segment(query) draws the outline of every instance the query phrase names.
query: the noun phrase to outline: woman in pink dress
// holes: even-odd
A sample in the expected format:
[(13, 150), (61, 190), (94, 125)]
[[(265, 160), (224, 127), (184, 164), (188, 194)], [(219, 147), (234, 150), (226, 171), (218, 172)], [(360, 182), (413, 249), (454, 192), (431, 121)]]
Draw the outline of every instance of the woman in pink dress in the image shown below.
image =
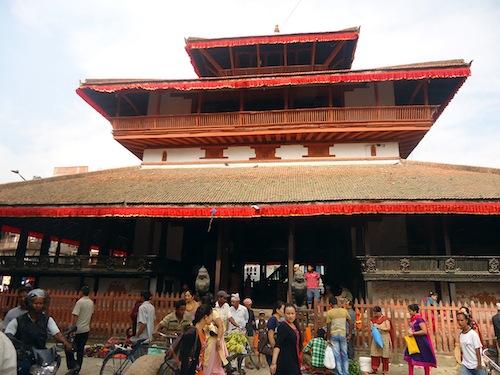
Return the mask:
[(429, 375), (431, 367), (437, 367), (437, 363), (430, 334), (425, 321), (419, 313), (419, 306), (416, 304), (412, 304), (407, 307), (410, 315), (410, 327), (409, 336), (413, 336), (416, 340), (420, 353), (409, 354), (408, 347), (405, 351), (404, 360), (408, 362), (408, 375), (414, 375), (414, 366), (423, 367), (425, 375)]

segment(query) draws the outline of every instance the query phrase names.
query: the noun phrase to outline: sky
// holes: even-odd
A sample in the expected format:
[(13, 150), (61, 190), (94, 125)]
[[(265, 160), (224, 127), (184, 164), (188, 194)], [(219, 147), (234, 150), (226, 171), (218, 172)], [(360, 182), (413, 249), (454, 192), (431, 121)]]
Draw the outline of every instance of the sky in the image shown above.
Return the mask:
[(250, 0), (183, 0), (1, 0), (0, 8), (0, 183), (16, 182), (36, 177), (51, 177), (55, 167), (74, 166), (88, 166), (90, 171), (138, 165), (141, 161), (113, 139), (110, 123), (87, 104), (75, 92), (81, 80), (100, 78), (145, 78), (168, 79), (197, 78), (184, 49), (184, 37), (215, 37), (267, 35), (273, 33), (275, 24), (279, 24), (281, 33), (324, 32), (359, 26), (361, 30), (352, 69), (367, 69), (395, 65), (454, 59), (472, 61), (472, 74), (409, 158), (420, 161), (500, 168), (500, 47), (500, 0), (413, 0)]

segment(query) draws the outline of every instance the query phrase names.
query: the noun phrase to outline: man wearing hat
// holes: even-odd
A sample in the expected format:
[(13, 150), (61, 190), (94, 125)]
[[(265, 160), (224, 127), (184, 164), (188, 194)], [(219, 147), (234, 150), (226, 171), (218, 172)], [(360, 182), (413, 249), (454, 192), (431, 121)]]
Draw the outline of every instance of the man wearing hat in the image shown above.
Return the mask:
[(234, 320), (231, 314), (230, 308), (226, 300), (231, 296), (225, 291), (221, 289), (216, 295), (216, 301), (214, 309), (217, 310), (223, 322), (224, 322), (225, 330), (226, 332), (229, 328), (229, 323), (233, 324), (233, 325), (237, 326), (237, 324)]
[(497, 348), (498, 358), (500, 358), (500, 302), (496, 304), (497, 314), (492, 317), (493, 327), (494, 325), (494, 331), (497, 341)]
[(240, 298), (239, 293), (235, 293), (231, 295), (231, 305), (230, 309), (231, 315), (236, 324), (235, 325), (232, 321), (229, 328), (229, 331), (234, 331), (240, 328), (245, 328), (248, 321), (249, 317), (248, 309), (240, 303)]

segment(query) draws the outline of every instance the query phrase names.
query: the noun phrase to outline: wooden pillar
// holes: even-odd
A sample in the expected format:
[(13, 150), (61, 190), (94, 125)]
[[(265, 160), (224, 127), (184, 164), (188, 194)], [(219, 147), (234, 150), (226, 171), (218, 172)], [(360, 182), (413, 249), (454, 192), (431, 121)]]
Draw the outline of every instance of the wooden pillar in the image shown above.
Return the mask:
[(367, 281), (365, 284), (365, 288), (366, 294), (365, 301), (368, 302), (368, 301), (373, 302), (373, 282), (371, 281)]
[(351, 228), (351, 254), (353, 259), (356, 259), (357, 251), (357, 229), (356, 225), (352, 225)]
[(445, 250), (445, 254), (448, 255), (452, 255), (451, 250), (451, 244), (449, 236), (448, 225), (447, 217), (445, 216), (443, 216), (442, 223), (443, 230), (443, 234)]
[(104, 220), (102, 224), (102, 230), (101, 241), (99, 245), (99, 255), (109, 255), (111, 249), (112, 249), (113, 245), (114, 233), (114, 229), (112, 225), (108, 219), (104, 219)]
[(287, 300), (290, 304), (292, 301), (292, 293), (291, 286), (294, 274), (293, 269), (294, 260), (295, 256), (295, 243), (294, 245), (295, 237), (295, 224), (293, 220), (290, 220), (289, 224), (288, 245), (288, 258), (287, 262), (288, 282)]
[(29, 229), (25, 227), (24, 227), (20, 229), (22, 230), (21, 231), (15, 254), (16, 258), (23, 258), (26, 254), (26, 250), (28, 241)]
[(156, 286), (156, 292), (160, 294), (164, 292), (163, 288), (164, 286), (164, 274), (159, 274), (157, 275)]
[[(371, 249), (369, 237), (369, 231), (367, 223), (365, 221), (365, 225), (363, 225), (362, 230), (362, 235), (364, 248), (365, 256), (369, 256), (371, 251)], [(365, 300), (372, 300), (373, 298), (373, 282), (371, 281), (366, 281), (365, 284)]]
[(216, 259), (214, 283), (214, 289), (215, 293), (221, 289), (227, 289), (228, 284), (229, 266), (228, 268), (229, 258), (229, 235), (230, 229), (228, 223), (223, 221), (218, 221), (218, 234), (217, 238)]
[(54, 264), (58, 264), (59, 263), (59, 259), (61, 250), (61, 244), (62, 238), (60, 235), (58, 238), (58, 242), (56, 248), (55, 255)]
[(362, 228), (362, 236), (364, 248), (364, 251), (366, 256), (370, 255), (371, 248), (369, 240), (369, 232), (367, 223), (365, 223)]
[[(25, 257), (28, 240), (29, 230), (26, 226), (21, 228), (20, 235), (15, 254), (16, 260), (21, 259), (21, 260)], [(11, 281), (10, 286), (9, 284), (10, 289), (15, 289), (21, 286), (22, 275), (17, 273), (12, 275)]]
[(167, 240), (167, 236), (169, 224), (167, 220), (162, 220), (161, 223), (161, 229), (159, 246), (158, 253), (158, 257), (161, 259), (165, 259), (166, 257)]
[[(445, 253), (448, 257), (452, 255), (451, 244), (448, 227), (448, 221), (446, 216), (442, 216), (442, 221), (443, 235), (444, 241)], [(447, 288), (448, 286), (449, 296), (450, 302), (454, 301), (457, 302), (456, 287), (456, 286), (455, 282), (448, 282)]]
[(41, 245), (40, 252), (40, 256), (46, 256), (48, 255), (51, 243), (51, 234), (49, 233), (44, 233), (44, 234)]
[(434, 223), (433, 216), (431, 216), (426, 219), (428, 229), (429, 237), (429, 246), (430, 254), (433, 255), (437, 255), (438, 253), (437, 247), (436, 238), (434, 227)]
[(80, 255), (89, 255), (90, 253), (91, 239), (91, 232), (92, 224), (91, 219), (83, 219), (81, 226), (80, 234), (80, 238), (78, 250), (77, 254)]
[(450, 302), (454, 301), (456, 303), (457, 301), (456, 286), (455, 282), (449, 282), (448, 285), (450, 298)]

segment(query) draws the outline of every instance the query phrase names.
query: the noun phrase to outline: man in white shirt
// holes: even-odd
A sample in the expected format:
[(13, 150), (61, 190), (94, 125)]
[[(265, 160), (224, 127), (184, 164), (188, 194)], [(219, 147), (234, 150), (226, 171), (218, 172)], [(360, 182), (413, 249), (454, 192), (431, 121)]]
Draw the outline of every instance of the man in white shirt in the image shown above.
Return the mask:
[(150, 300), (152, 296), (151, 292), (147, 290), (141, 292), (141, 300), (143, 301), (138, 311), (137, 324), (137, 332), (135, 337), (140, 339), (144, 338), (148, 339), (144, 342), (149, 342), (153, 339), (154, 325), (156, 317), (155, 314), (155, 309)]
[(234, 320), (236, 324), (231, 323), (228, 331), (233, 331), (242, 328), (246, 327), (249, 318), (249, 314), (247, 308), (240, 304), (240, 298), (238, 293), (231, 294), (231, 302), (232, 306), (230, 308), (231, 315)]
[(226, 301), (230, 296), (226, 291), (220, 290), (216, 295), (217, 300), (216, 301), (214, 308), (219, 314), (224, 324), (225, 330), (226, 332), (229, 328), (229, 323), (234, 324), (232, 325), (237, 326), (237, 324), (234, 320), (231, 314), (230, 307)]
[(7, 375), (17, 375), (17, 357), (16, 350), (13, 345), (11, 341), (4, 333), (0, 331), (0, 374)]
[(83, 361), (85, 345), (89, 337), (91, 317), (94, 311), (94, 302), (89, 298), (90, 290), (89, 286), (83, 286), (80, 291), (80, 297), (76, 303), (72, 312), (72, 325), (75, 325), (77, 328), (74, 339), (74, 348), (76, 352), (76, 360), (75, 360), (73, 351), (66, 353), (66, 360), (68, 369), (78, 368), (78, 371), (81, 371)]

